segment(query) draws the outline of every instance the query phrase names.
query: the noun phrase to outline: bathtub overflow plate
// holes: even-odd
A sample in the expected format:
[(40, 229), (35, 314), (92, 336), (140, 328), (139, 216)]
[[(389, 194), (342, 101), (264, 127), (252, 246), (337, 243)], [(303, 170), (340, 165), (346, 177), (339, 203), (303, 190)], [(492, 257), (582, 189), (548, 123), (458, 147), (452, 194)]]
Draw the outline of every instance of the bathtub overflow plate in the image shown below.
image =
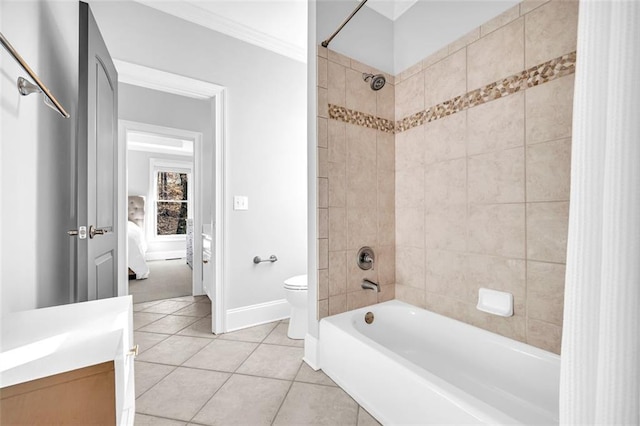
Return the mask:
[(374, 320), (374, 314), (371, 312), (367, 312), (365, 315), (365, 321), (367, 324), (371, 324)]

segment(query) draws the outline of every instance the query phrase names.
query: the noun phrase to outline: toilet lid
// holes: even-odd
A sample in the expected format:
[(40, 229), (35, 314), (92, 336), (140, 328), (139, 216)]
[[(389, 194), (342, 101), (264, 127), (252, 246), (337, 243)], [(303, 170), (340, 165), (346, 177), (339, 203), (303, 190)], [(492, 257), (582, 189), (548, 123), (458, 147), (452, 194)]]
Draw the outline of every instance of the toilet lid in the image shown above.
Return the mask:
[(307, 290), (307, 275), (299, 275), (289, 278), (284, 281), (284, 285), (285, 289), (296, 290)]

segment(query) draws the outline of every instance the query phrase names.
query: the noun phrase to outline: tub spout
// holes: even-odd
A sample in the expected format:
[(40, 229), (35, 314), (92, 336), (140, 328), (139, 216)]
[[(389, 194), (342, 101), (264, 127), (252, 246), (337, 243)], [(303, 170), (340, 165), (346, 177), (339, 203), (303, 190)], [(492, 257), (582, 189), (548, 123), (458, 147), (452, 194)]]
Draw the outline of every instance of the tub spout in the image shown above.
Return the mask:
[(375, 291), (380, 292), (380, 288), (379, 284), (367, 279), (363, 279), (361, 286), (364, 289), (377, 290)]

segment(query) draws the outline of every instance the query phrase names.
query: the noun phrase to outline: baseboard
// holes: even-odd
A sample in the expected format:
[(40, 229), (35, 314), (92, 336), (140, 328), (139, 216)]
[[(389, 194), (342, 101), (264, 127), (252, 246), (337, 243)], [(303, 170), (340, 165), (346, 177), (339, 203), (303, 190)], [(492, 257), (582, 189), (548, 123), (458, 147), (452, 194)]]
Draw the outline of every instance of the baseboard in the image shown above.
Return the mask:
[(182, 258), (186, 258), (186, 250), (172, 250), (174, 251), (169, 251), (147, 252), (145, 255), (145, 259), (148, 261), (160, 260), (175, 259)]
[(226, 319), (226, 331), (229, 332), (282, 319), (290, 317), (290, 306), (286, 299), (281, 299), (274, 301), (258, 304), (237, 308), (227, 310)]
[(304, 361), (313, 369), (317, 371), (320, 367), (318, 357), (318, 339), (311, 335), (307, 333), (305, 337), (303, 362)]

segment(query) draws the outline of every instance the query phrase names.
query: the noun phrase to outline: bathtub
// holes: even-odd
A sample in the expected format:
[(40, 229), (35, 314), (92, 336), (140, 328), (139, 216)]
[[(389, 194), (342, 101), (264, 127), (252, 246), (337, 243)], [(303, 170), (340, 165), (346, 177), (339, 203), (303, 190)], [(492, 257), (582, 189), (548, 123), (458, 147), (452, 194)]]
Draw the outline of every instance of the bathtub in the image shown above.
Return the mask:
[[(558, 424), (558, 405), (560, 357), (545, 351), (399, 301), (395, 300), (325, 318), (320, 321), (319, 362), (324, 372), (383, 424), (526, 424), (537, 425)], [(374, 313), (374, 320), (370, 325), (365, 322), (366, 312)]]

